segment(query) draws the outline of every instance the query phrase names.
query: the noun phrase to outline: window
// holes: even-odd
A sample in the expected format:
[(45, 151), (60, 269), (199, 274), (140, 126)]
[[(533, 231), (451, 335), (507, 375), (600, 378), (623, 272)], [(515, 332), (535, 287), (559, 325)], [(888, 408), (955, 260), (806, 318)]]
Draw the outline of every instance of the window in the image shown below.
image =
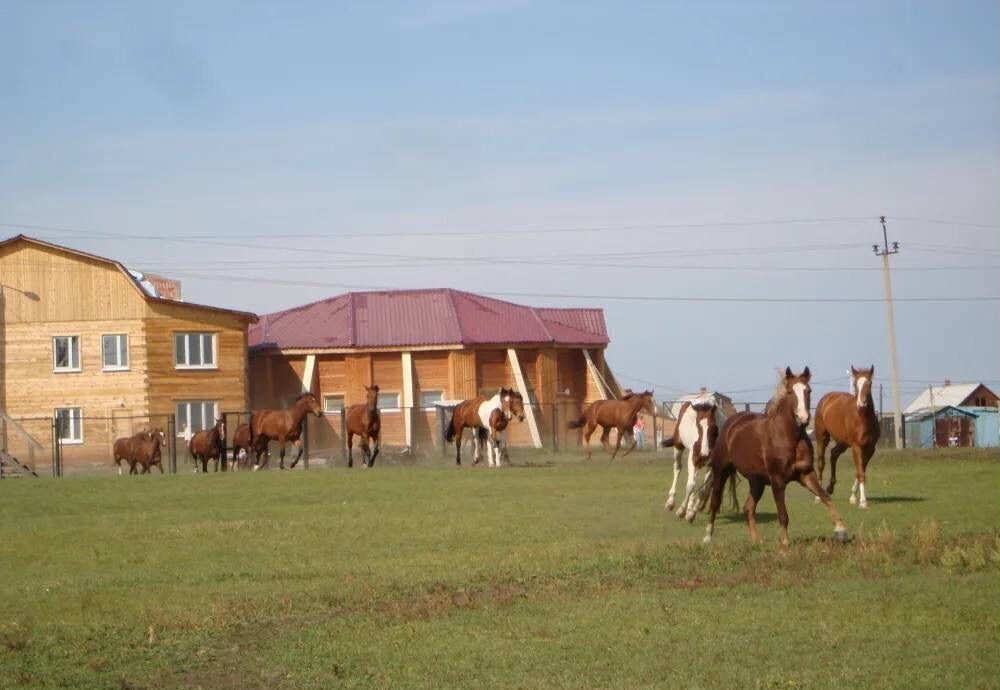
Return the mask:
[(344, 410), (344, 395), (323, 395), (323, 409), (325, 414), (342, 414)]
[(53, 338), (53, 370), (56, 372), (76, 372), (81, 371), (80, 362), (80, 341), (79, 336), (57, 336)]
[(213, 401), (184, 401), (177, 403), (176, 422), (177, 436), (188, 438), (198, 432), (213, 427), (218, 416), (217, 404)]
[(378, 396), (377, 405), (380, 410), (395, 410), (400, 408), (400, 393), (392, 393), (380, 392)]
[(216, 338), (214, 333), (200, 332), (175, 333), (175, 368), (216, 368)]
[(443, 400), (443, 391), (439, 390), (420, 391), (420, 407), (423, 409), (434, 409), (435, 403)]
[(55, 411), (55, 416), (58, 438), (61, 443), (68, 444), (82, 444), (83, 440), (82, 425), (82, 409), (78, 407), (72, 408), (57, 408)]
[(102, 335), (102, 357), (103, 371), (127, 370), (129, 368), (128, 351), (128, 336), (125, 334)]

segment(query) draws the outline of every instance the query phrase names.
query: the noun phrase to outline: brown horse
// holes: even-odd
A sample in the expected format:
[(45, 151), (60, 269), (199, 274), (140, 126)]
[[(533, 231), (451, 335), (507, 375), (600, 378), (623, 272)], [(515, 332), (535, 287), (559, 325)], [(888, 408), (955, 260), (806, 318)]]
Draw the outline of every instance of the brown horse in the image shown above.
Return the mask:
[(164, 471), (162, 464), (161, 449), (165, 442), (164, 433), (156, 428), (145, 434), (141, 433), (132, 437), (133, 460), (143, 467), (141, 474), (149, 473), (151, 466), (157, 465), (162, 475)]
[(196, 464), (200, 461), (202, 465), (202, 472), (207, 473), (208, 459), (215, 460), (214, 468), (217, 473), (221, 459), (223, 463), (225, 469), (225, 420), (220, 417), (212, 428), (197, 432), (189, 441), (188, 448), (191, 456)]
[[(249, 423), (246, 423), (238, 425), (233, 434), (233, 449), (232, 468), (234, 472), (241, 467), (245, 468), (249, 465), (252, 448), (250, 442), (250, 427)], [(260, 453), (256, 456), (257, 465), (260, 461)]]
[[(587, 452), (587, 460), (591, 459), (590, 437), (598, 426), (602, 427), (601, 443), (605, 450), (612, 453), (611, 460), (615, 458), (621, 445), (623, 435), (627, 434), (631, 439), (631, 444), (623, 454), (624, 458), (636, 447), (636, 441), (633, 435), (633, 429), (639, 414), (643, 411), (654, 414), (653, 392), (649, 391), (638, 393), (627, 391), (621, 400), (604, 400), (596, 401), (587, 406), (579, 418), (569, 423), (569, 429), (583, 428), (584, 440)], [(610, 449), (609, 437), (612, 429), (618, 429), (617, 441), (614, 450)]]
[[(257, 454), (257, 462), (254, 466), (255, 471), (269, 463), (269, 441), (276, 441), (280, 447), (279, 469), (284, 470), (285, 444), (290, 442), (298, 446), (298, 451), (290, 467), (293, 469), (303, 454), (303, 445), (295, 443), (300, 440), (306, 415), (311, 412), (318, 417), (323, 416), (323, 411), (315, 395), (308, 391), (298, 397), (291, 409), (285, 410), (261, 410), (251, 413), (249, 444)], [(263, 465), (259, 464), (260, 455), (266, 451)]]
[(489, 465), (499, 467), (504, 434), (510, 420), (515, 417), (522, 422), (524, 418), (523, 396), (514, 390), (503, 387), (493, 396), (481, 396), (461, 402), (454, 408), (451, 421), (445, 433), (445, 441), (449, 443), (454, 441), (456, 445), (456, 464), (461, 466), (461, 445), (464, 431), (467, 427), (473, 430), (475, 454), (473, 464), (478, 464), (483, 446), (487, 447)]
[(721, 502), (724, 482), (738, 471), (749, 480), (750, 493), (744, 506), (751, 540), (760, 540), (756, 525), (756, 508), (766, 486), (771, 485), (781, 528), (781, 544), (788, 545), (788, 515), (785, 502), (785, 488), (790, 481), (798, 481), (824, 503), (834, 524), (834, 534), (838, 540), (846, 541), (847, 531), (829, 496), (820, 485), (813, 467), (812, 446), (804, 430), (810, 415), (810, 372), (808, 366), (797, 376), (788, 367), (765, 414), (743, 412), (726, 419), (711, 455), (712, 488), (709, 523), (706, 530), (705, 543), (710, 542), (714, 531), (714, 524)]
[(822, 483), (825, 460), (825, 451), (832, 437), (835, 443), (830, 453), (830, 480), (826, 490), (829, 494), (833, 494), (836, 481), (836, 463), (840, 455), (850, 446), (852, 452), (856, 475), (849, 501), (852, 505), (858, 504), (860, 508), (867, 508), (867, 501), (865, 491), (865, 473), (880, 436), (880, 425), (874, 407), (871, 390), (874, 373), (874, 365), (866, 369), (850, 368), (852, 393), (840, 392), (831, 392), (822, 397), (817, 407), (815, 420), (816, 454), (819, 479)]
[(113, 448), (113, 458), (119, 475), (123, 474), (121, 464), (123, 460), (129, 464), (129, 474), (137, 474), (136, 465), (136, 461), (134, 455), (134, 440), (138, 438), (149, 441), (150, 435), (148, 431), (142, 431), (130, 437), (116, 439)]
[(353, 439), (355, 435), (359, 437), (363, 466), (372, 467), (380, 451), (380, 414), (378, 406), (379, 385), (374, 385), (370, 387), (365, 386), (366, 396), (366, 403), (353, 405), (344, 411), (348, 451), (348, 467), (353, 467)]

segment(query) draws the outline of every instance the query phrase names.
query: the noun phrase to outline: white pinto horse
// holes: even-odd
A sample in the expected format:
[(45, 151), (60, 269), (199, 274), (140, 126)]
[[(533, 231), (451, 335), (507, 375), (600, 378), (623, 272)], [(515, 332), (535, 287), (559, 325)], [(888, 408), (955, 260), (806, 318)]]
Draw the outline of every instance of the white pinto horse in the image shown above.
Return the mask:
[(665, 510), (672, 510), (675, 506), (675, 499), (681, 468), (681, 457), (684, 449), (688, 449), (686, 492), (676, 511), (678, 517), (693, 520), (698, 510), (699, 498), (707, 498), (707, 490), (710, 486), (710, 469), (704, 478), (701, 491), (695, 492), (697, 470), (706, 463), (725, 417), (714, 393), (703, 393), (686, 397), (674, 403), (670, 411), (676, 422), (673, 437), (662, 441), (662, 447), (672, 447), (674, 466), (673, 479), (665, 503)]
[(476, 430), (475, 456), (474, 464), (479, 462), (482, 447), (485, 446), (488, 466), (497, 468), (501, 466), (502, 455), (506, 446), (506, 429), (510, 420), (516, 416), (522, 422), (524, 418), (523, 397), (514, 390), (503, 388), (493, 396), (480, 404), (478, 410), (479, 426)]

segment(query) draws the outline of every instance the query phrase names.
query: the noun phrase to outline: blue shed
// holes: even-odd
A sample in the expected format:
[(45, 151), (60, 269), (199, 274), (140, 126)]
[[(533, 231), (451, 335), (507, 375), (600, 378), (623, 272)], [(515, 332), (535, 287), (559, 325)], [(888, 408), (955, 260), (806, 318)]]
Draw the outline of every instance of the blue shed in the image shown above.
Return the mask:
[(1000, 410), (996, 407), (961, 406), (960, 409), (977, 415), (975, 426), (975, 447), (1000, 447)]
[(976, 445), (976, 430), (978, 414), (953, 406), (944, 406), (939, 408), (918, 410), (907, 415), (905, 420), (906, 444), (908, 448), (930, 448), (935, 446), (935, 435), (938, 447), (956, 446), (969, 447)]

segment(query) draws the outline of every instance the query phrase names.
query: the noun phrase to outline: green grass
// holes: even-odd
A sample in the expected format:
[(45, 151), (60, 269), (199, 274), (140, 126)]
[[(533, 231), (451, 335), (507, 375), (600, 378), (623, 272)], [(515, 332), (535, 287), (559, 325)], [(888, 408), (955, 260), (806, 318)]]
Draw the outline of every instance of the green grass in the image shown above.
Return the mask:
[(761, 505), (762, 545), (751, 545), (738, 515), (721, 516), (713, 545), (702, 547), (704, 516), (691, 526), (662, 511), (670, 474), (665, 455), (646, 454), (613, 463), (514, 452), (527, 466), (494, 470), (451, 467), (443, 463), (285, 473), (4, 481), (0, 489), (0, 687), (55, 688), (656, 688), (1000, 687), (1000, 533), (997, 529), (1000, 453), (879, 453), (870, 465), (867, 512), (846, 504), (850, 473), (845, 461), (836, 500), (854, 539), (837, 545), (825, 512), (798, 486), (789, 490), (791, 548), (780, 549), (770, 494)]

